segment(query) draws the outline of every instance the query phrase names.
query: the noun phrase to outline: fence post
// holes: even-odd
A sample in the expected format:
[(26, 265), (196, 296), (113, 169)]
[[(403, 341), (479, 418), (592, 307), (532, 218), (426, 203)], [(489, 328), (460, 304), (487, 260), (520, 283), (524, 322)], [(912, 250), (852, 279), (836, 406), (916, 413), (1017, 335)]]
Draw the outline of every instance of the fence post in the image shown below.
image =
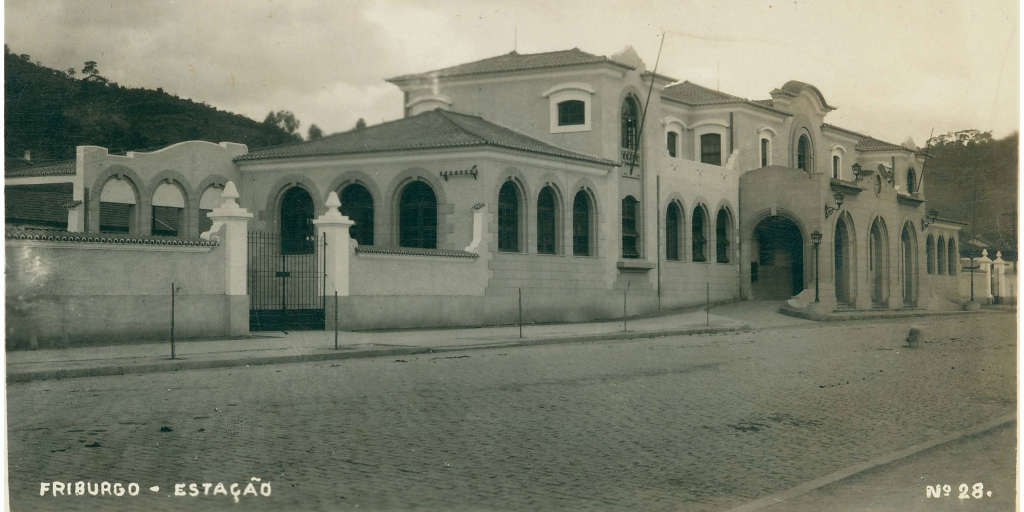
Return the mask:
[[(325, 266), (324, 270), (340, 296), (349, 296), (349, 253), (351, 253), (349, 228), (356, 223), (346, 216), (342, 215), (338, 209), (341, 205), (340, 201), (336, 192), (331, 192), (325, 204), (327, 211), (313, 222), (319, 233), (325, 239), (326, 245), (324, 262)], [(326, 294), (326, 289), (322, 292)]]
[(627, 281), (627, 286), (624, 290), (623, 295), (623, 321), (624, 331), (628, 331), (628, 310), (627, 297), (631, 282)]
[(522, 298), (521, 287), (518, 290), (518, 312), (519, 334), (520, 340), (523, 336), (522, 335)]
[(170, 330), (171, 352), (171, 358), (172, 360), (176, 358), (175, 343), (175, 335), (174, 331), (175, 321), (175, 298), (176, 294), (175, 285), (172, 281), (171, 293), (171, 323)]
[(709, 282), (706, 285), (706, 326), (710, 326), (709, 315), (710, 305), (710, 301)]
[(224, 246), (225, 256), (225, 291), (228, 312), (227, 335), (232, 336), (248, 335), (249, 331), (249, 305), (247, 285), (248, 257), (248, 221), (254, 216), (236, 203), (239, 194), (234, 183), (229, 180), (222, 191), (220, 205), (207, 215), (214, 222), (210, 230), (200, 236), (208, 240), (217, 240)]
[(338, 348), (338, 293), (335, 289), (334, 296), (334, 347), (336, 351)]

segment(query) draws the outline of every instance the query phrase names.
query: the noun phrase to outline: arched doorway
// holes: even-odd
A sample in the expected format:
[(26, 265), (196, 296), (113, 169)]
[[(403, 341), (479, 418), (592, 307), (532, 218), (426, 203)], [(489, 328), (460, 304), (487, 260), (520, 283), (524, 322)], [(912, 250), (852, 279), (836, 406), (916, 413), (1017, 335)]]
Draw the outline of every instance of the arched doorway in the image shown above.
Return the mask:
[(918, 257), (917, 252), (916, 233), (911, 223), (906, 223), (903, 228), (901, 234), (902, 270), (902, 293), (904, 306), (916, 306), (918, 297), (917, 296), (918, 273), (917, 268)]
[(881, 218), (876, 218), (872, 224), (869, 237), (869, 278), (871, 286), (871, 300), (873, 305), (883, 306), (887, 304), (889, 279), (888, 278), (888, 240), (886, 227)]
[(755, 244), (754, 252), (755, 256), (751, 264), (751, 292), (756, 299), (787, 299), (802, 292), (804, 288), (803, 239), (799, 227), (789, 218), (782, 216), (770, 216), (759, 223), (755, 229), (753, 240)]
[(314, 252), (315, 232), (312, 221), (314, 217), (314, 209), (312, 197), (305, 189), (297, 186), (287, 189), (282, 198), (280, 213), (281, 254), (310, 254)]
[(836, 299), (839, 304), (851, 306), (855, 304), (856, 292), (855, 231), (851, 221), (847, 215), (842, 215), (837, 222), (834, 235), (834, 274)]

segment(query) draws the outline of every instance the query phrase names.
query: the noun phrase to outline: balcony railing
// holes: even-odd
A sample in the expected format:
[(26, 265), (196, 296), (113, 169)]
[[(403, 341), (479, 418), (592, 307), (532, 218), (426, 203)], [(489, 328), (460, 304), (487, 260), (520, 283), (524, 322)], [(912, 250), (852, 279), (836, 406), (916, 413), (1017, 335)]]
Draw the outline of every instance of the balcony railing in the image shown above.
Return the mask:
[[(642, 162), (642, 155), (640, 151), (627, 148), (620, 148), (620, 157), (623, 167), (623, 175), (639, 175)], [(632, 173), (630, 169), (632, 166)]]

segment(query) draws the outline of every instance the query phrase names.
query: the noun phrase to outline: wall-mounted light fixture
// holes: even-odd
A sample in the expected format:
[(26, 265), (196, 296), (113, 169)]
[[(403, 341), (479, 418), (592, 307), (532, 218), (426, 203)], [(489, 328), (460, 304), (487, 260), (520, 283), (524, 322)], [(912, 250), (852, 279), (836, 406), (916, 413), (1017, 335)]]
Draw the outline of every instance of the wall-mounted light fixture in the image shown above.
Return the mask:
[(855, 181), (858, 181), (862, 170), (862, 166), (858, 163), (854, 163), (852, 167), (852, 170), (855, 177)]
[(835, 192), (833, 197), (836, 203), (837, 207), (832, 207), (829, 205), (825, 204), (825, 217), (828, 218), (831, 214), (840, 209), (844, 201), (845, 196), (840, 192)]
[(930, 225), (934, 223), (937, 219), (938, 211), (933, 209), (927, 211), (925, 217), (921, 221), (922, 229), (925, 229)]

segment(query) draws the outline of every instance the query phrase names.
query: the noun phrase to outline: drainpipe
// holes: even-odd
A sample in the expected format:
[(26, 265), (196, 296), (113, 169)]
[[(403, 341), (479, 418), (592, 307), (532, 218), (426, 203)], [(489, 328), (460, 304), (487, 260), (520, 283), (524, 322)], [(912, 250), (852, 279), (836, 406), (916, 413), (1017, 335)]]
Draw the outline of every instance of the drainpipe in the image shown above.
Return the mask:
[(734, 136), (733, 119), (734, 113), (730, 111), (729, 116), (729, 140), (728, 153), (731, 157), (733, 150), (733, 140)]

